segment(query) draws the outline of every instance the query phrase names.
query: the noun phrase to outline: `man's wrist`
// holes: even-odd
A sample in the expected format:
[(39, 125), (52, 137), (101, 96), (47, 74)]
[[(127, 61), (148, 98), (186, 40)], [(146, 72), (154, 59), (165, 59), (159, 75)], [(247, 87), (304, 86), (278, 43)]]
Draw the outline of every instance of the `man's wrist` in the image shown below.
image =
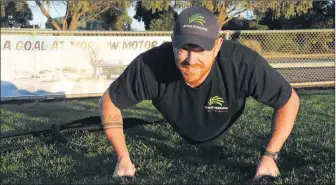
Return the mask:
[(279, 154), (281, 153), (277, 152), (273, 152), (268, 150), (265, 150), (263, 156), (266, 156), (271, 158), (277, 163), (279, 160)]
[(127, 150), (126, 152), (124, 152), (119, 155), (118, 156), (118, 161), (124, 158), (130, 158), (129, 153)]

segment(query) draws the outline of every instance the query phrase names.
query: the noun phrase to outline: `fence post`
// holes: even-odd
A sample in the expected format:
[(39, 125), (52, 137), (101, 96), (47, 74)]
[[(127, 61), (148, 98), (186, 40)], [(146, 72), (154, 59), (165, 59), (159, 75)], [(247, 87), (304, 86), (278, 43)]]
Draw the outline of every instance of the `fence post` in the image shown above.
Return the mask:
[(230, 36), (229, 32), (226, 31), (225, 34), (225, 40), (229, 40)]

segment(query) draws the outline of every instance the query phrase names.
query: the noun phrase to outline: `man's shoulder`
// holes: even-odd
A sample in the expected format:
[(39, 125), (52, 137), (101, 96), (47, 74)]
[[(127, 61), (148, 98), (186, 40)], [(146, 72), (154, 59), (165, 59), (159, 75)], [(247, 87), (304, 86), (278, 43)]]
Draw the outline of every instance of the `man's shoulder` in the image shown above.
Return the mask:
[(158, 46), (152, 48), (144, 52), (140, 55), (143, 63), (145, 67), (145, 70), (147, 74), (151, 74), (152, 78), (160, 82), (165, 82), (172, 81), (177, 78), (178, 71), (177, 70), (174, 60), (174, 56), (172, 44), (171, 42), (165, 42)]
[(173, 63), (175, 63), (171, 61), (174, 61), (174, 56), (173, 52), (172, 43), (170, 42), (165, 42), (158, 46), (152, 48), (144, 52), (140, 55), (142, 60), (145, 65), (149, 67), (154, 71), (159, 70), (159, 71), (167, 67)]
[(173, 58), (173, 52), (172, 43), (170, 42), (165, 42), (161, 44), (161, 45), (153, 47), (154, 48), (149, 49), (141, 54), (142, 59), (146, 62), (155, 61), (160, 61), (158, 60)]
[(224, 40), (222, 45), (220, 49), (220, 53), (221, 57), (235, 59), (239, 59), (243, 57), (247, 57), (255, 55), (256, 52), (244, 45), (236, 41), (226, 40)]
[(220, 60), (220, 65), (224, 65), (228, 62), (230, 63), (237, 68), (241, 70), (242, 66), (250, 65), (254, 63), (253, 61), (258, 54), (258, 53), (246, 46), (236, 41), (234, 41), (224, 40), (220, 50), (219, 56)]

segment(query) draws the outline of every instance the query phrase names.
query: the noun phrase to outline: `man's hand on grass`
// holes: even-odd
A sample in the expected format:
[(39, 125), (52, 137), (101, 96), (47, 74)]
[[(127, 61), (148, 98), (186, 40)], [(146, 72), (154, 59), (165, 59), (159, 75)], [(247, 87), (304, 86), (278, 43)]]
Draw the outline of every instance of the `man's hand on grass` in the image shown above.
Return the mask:
[(136, 171), (135, 165), (134, 165), (130, 159), (129, 155), (126, 155), (119, 158), (113, 174), (113, 177), (126, 176), (134, 176)]
[(253, 181), (257, 181), (263, 177), (265, 177), (266, 176), (275, 178), (279, 176), (280, 174), (279, 170), (276, 163), (275, 162), (272, 158), (266, 156), (262, 156), (260, 163), (258, 165), (255, 177), (254, 176)]

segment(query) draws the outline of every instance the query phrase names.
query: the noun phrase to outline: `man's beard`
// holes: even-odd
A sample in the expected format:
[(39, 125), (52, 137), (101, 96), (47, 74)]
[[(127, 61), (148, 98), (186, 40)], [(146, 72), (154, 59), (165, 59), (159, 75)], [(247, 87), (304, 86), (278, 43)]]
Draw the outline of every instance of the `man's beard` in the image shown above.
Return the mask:
[(202, 63), (198, 63), (193, 65), (189, 65), (186, 58), (186, 60), (182, 62), (179, 64), (179, 68), (184, 79), (188, 84), (192, 85), (200, 81), (209, 71), (211, 67), (212, 66), (207, 66)]

